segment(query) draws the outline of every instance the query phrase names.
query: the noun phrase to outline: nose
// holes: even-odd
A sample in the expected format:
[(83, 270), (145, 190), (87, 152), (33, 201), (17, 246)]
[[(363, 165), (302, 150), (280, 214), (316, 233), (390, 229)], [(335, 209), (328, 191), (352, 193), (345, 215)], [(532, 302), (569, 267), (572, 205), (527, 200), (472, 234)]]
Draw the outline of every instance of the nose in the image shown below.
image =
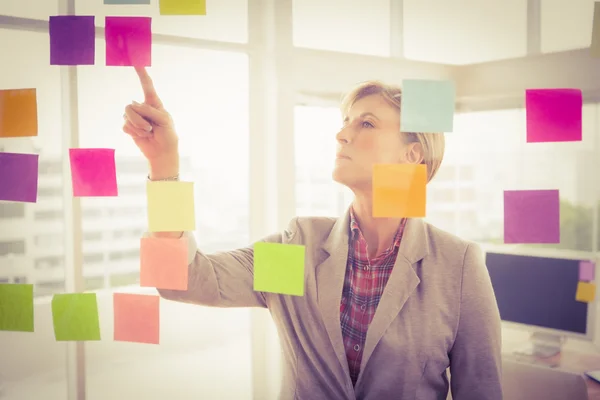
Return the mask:
[(336, 135), (336, 139), (339, 143), (344, 144), (350, 143), (351, 135), (350, 129), (346, 126), (341, 128)]

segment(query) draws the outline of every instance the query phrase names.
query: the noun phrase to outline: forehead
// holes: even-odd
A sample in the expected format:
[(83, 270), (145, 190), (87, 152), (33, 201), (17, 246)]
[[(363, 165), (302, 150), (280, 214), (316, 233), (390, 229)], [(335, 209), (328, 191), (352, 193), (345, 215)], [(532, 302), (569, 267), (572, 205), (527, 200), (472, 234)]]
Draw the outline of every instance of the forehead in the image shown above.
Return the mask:
[(344, 117), (356, 118), (365, 113), (372, 113), (379, 119), (394, 122), (398, 122), (400, 117), (398, 109), (387, 102), (384, 97), (378, 94), (372, 94), (364, 97), (356, 101), (349, 109)]

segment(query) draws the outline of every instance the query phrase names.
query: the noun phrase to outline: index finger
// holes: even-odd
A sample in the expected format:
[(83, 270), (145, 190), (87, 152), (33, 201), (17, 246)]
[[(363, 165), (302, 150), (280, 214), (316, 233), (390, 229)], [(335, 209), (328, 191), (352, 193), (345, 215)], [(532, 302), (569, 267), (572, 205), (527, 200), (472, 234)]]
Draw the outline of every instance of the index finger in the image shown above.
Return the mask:
[(162, 108), (162, 103), (158, 96), (154, 87), (153, 82), (151, 78), (145, 68), (146, 67), (135, 67), (136, 73), (137, 73), (141, 83), (144, 95), (145, 101), (147, 104), (158, 108)]

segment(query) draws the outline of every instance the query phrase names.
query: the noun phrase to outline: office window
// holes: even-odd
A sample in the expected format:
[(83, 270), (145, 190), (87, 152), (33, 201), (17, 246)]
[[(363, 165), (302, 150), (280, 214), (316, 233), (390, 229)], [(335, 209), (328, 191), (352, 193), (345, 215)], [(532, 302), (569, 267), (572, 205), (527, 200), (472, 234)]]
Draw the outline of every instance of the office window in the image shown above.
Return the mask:
[[(153, 65), (148, 71), (166, 108), (172, 115), (180, 138), (181, 172), (184, 179), (193, 181), (195, 189), (196, 235), (199, 248), (206, 253), (243, 247), (249, 244), (248, 207), (249, 196), (248, 155), (249, 150), (248, 85), (248, 57), (242, 54), (202, 50), (186, 47), (166, 46), (155, 43), (153, 47)], [(184, 379), (177, 389), (191, 398), (228, 399), (250, 399), (252, 395), (249, 309), (218, 309), (162, 301), (161, 306), (161, 350), (157, 353), (146, 347), (144, 358), (139, 357), (139, 343), (114, 343), (110, 351), (103, 343), (86, 343), (86, 362), (93, 367), (87, 370), (87, 388), (90, 398), (119, 398), (123, 396), (123, 387), (128, 387), (128, 396), (146, 398), (173, 396), (173, 382), (193, 370), (199, 376), (209, 377), (200, 384), (193, 379)], [(84, 254), (104, 253), (104, 260), (98, 263), (85, 263), (83, 267), (87, 289), (110, 288), (108, 292), (98, 291), (99, 306), (111, 310), (111, 291), (149, 292), (139, 287), (139, 239), (147, 227), (145, 188), (146, 183), (147, 163), (129, 136), (121, 131), (123, 110), (132, 100), (143, 101), (143, 95), (136, 72), (130, 68), (108, 68), (102, 65), (79, 69), (80, 147), (111, 147), (116, 149), (116, 164), (131, 168), (119, 168), (120, 196), (105, 199), (101, 204), (82, 198), (82, 207), (98, 210), (101, 218), (82, 217), (84, 231), (102, 231), (107, 233), (101, 242), (84, 241)], [(147, 376), (161, 376), (142, 385), (129, 385), (141, 373)], [(102, 326), (112, 326), (112, 311), (100, 314)], [(105, 50), (103, 40), (96, 40), (97, 59), (101, 58)], [(115, 367), (116, 359), (124, 361)], [(232, 369), (231, 359), (237, 367)], [(113, 383), (106, 386), (106, 379)]]
[(38, 196), (39, 198), (50, 197), (57, 197), (62, 195), (62, 188), (60, 187), (39, 187), (38, 190)]
[(25, 254), (25, 240), (17, 240), (15, 241), (0, 241), (0, 257), (4, 256), (11, 255)]
[(103, 233), (101, 232), (84, 232), (83, 235), (83, 239), (87, 241), (101, 241), (103, 236)]
[(168, 35), (240, 43), (247, 43), (248, 19), (248, 6), (249, 0), (206, 0), (206, 15), (200, 16), (163, 16), (159, 14), (158, 0), (150, 0), (151, 5), (105, 6), (102, 1), (76, 0), (77, 15), (96, 15), (96, 26), (104, 27), (106, 16), (120, 15), (133, 16), (147, 16), (152, 17), (152, 29), (154, 34)]
[(102, 262), (104, 258), (104, 254), (102, 253), (93, 253), (91, 254), (85, 254), (83, 258), (84, 264), (93, 264)]
[(406, 58), (422, 61), (449, 64), (466, 64), (521, 57), (526, 55), (527, 0), (516, 0), (497, 2), (482, 2), (470, 0), (439, 1), (435, 0), (404, 0), (404, 49)]
[(306, 48), (386, 57), (390, 55), (390, 0), (371, 0), (367, 3), (362, 0), (293, 0), (293, 42), (295, 46)]
[(39, 247), (47, 247), (62, 246), (65, 238), (61, 235), (53, 234), (42, 234), (34, 236), (34, 244)]
[(332, 172), (334, 166), (336, 147), (336, 141), (335, 137), (342, 124), (341, 113), (337, 107), (295, 106), (294, 122), (296, 173), (296, 214), (300, 216), (338, 216), (344, 213), (349, 205), (352, 197), (351, 192), (343, 186), (333, 181)]
[(566, 51), (586, 48), (590, 46), (591, 42), (594, 7), (595, 0), (581, 0), (567, 4), (562, 0), (543, 0), (541, 3), (541, 48), (542, 52), (546, 53)]
[[(52, 336), (53, 328), (49, 305), (50, 295), (64, 292), (64, 255), (61, 248), (43, 248), (27, 245), (34, 242), (34, 236), (48, 229), (57, 236), (63, 236), (63, 202), (60, 194), (54, 203), (55, 209), (49, 210), (40, 203), (12, 204), (2, 202), (0, 214), (5, 218), (0, 219), (0, 229), (3, 241), (18, 242), (19, 257), (0, 255), (0, 265), (11, 264), (9, 282), (34, 284), (34, 312), (36, 316), (35, 333), (15, 335), (8, 332), (0, 332), (0, 360), (19, 360), (15, 362), (0, 362), (1, 397), (8, 399), (39, 399), (56, 400), (68, 398), (65, 368), (66, 343), (54, 341)], [(39, 154), (40, 172), (45, 171), (44, 166), (52, 162), (61, 160), (62, 121), (60, 68), (49, 65), (48, 33), (0, 29), (0, 48), (2, 52), (0, 67), (0, 88), (37, 88), (38, 137), (26, 138), (0, 138), (2, 151)], [(47, 20), (48, 15), (56, 15), (56, 1), (23, 0), (0, 0), (0, 13)], [(9, 277), (3, 275), (4, 269), (0, 266), (0, 279), (5, 280)], [(60, 177), (60, 170), (53, 175)], [(23, 218), (30, 215), (34, 218)]]

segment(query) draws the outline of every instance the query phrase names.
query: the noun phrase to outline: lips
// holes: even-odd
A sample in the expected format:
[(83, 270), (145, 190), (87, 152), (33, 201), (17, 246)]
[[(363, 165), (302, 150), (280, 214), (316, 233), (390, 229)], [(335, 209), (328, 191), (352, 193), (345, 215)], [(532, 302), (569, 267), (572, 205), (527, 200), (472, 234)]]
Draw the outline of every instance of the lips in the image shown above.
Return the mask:
[(349, 160), (350, 158), (346, 156), (339, 154), (337, 156), (336, 154), (336, 159), (347, 159)]

